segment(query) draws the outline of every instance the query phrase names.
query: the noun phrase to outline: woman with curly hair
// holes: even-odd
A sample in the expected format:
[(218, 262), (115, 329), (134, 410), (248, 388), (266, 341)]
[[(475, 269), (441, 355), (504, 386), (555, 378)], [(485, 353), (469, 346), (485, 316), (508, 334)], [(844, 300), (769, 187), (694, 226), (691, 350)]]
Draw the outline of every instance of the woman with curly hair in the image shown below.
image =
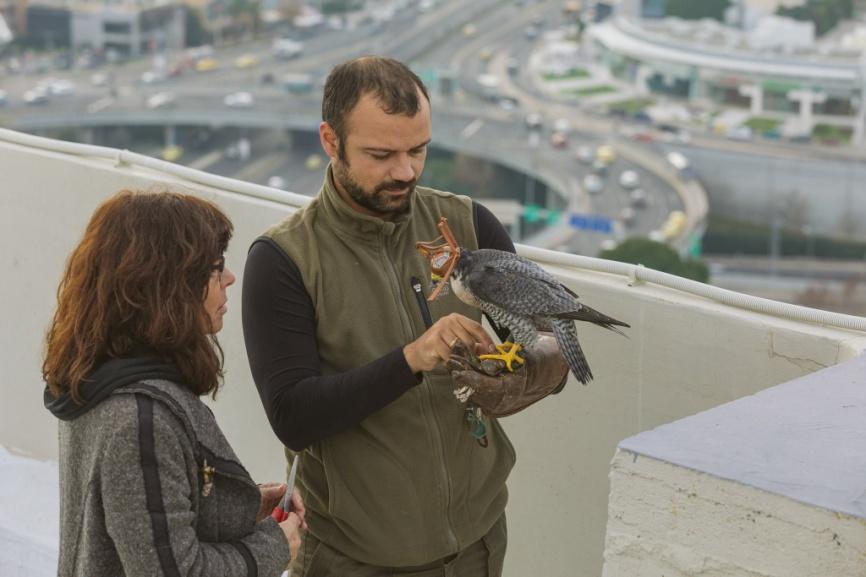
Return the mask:
[(216, 338), (226, 312), (227, 289), (236, 280), (223, 258), (233, 229), (230, 221), (214, 204), (190, 195), (167, 192), (153, 193), (120, 191), (98, 207), (69, 259), (58, 292), (57, 310), (47, 333), (43, 375), (46, 382), (45, 405), (59, 420), (60, 456), (60, 576), (280, 576), (296, 553), (305, 509), (297, 493), (292, 495), (293, 513), (280, 524), (269, 515), (285, 491), (285, 485), (256, 485), (231, 448), (201, 396), (216, 393), (223, 376), (223, 353)]

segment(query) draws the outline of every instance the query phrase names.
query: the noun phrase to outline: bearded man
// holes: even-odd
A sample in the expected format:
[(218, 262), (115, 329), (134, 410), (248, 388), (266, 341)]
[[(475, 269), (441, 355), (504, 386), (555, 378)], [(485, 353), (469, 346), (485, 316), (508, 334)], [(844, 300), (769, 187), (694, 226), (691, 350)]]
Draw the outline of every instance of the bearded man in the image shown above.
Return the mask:
[(257, 238), (249, 252), (243, 283), (243, 325), (251, 371), (273, 430), (291, 454), (300, 454), (298, 478), (309, 526), (292, 574), (308, 577), (448, 574), (472, 577), (501, 575), (506, 543), (506, 479), (515, 461), (514, 449), (496, 419), (489, 419), (485, 447), (478, 443), (466, 427), (467, 411), (451, 394), (456, 385), (445, 364), (455, 346), (478, 352), (493, 352), (493, 341), (480, 323), (482, 313), (447, 293), (428, 305), (418, 292), (429, 294), (432, 284), (429, 265), (415, 249), (416, 241), (437, 237), (440, 217), (444, 216), (463, 247), (515, 251), (506, 230), (488, 210), (466, 197), (418, 186), (431, 138), (430, 100), (423, 82), (400, 61), (366, 55), (334, 67), (324, 87), (320, 141), (330, 161), (322, 187), (312, 202)]

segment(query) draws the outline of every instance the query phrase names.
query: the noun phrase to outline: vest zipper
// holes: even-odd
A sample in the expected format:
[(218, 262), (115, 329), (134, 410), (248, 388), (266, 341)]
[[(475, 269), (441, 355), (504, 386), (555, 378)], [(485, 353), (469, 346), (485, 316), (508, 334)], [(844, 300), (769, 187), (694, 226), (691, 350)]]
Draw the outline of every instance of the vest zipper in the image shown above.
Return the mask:
[[(445, 452), (442, 440), (442, 428), (436, 416), (432, 400), (432, 394), (428, 383), (424, 397), (428, 411), (436, 430), (436, 443), (441, 469), (444, 491), (445, 510), (447, 517), (447, 537), (449, 542), (456, 551), (458, 547), (458, 541), (454, 530), (451, 512), (452, 502), (451, 496), (452, 490), (450, 476), (445, 463)], [(389, 279), (397, 306), (402, 325), (404, 326), (405, 338), (414, 340), (414, 330), (412, 330), (412, 322), (403, 304), (403, 295), (398, 273), (392, 260), (387, 253), (385, 236), (380, 234), (382, 255), (387, 264), (386, 269), (389, 274)], [(420, 294), (412, 288), (416, 295)], [(426, 308), (426, 301), (423, 302)]]
[(421, 281), (416, 277), (412, 276), (410, 279), (410, 283), (417, 300), (421, 314), (425, 324), (425, 327), (429, 329), (433, 325), (431, 314), (425, 296), (424, 297)]

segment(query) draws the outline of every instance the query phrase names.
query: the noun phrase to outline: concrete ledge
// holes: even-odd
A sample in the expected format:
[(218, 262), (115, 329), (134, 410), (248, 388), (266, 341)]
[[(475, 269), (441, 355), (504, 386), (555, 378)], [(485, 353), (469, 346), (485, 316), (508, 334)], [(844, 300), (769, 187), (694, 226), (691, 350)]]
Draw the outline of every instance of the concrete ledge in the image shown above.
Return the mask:
[(866, 577), (866, 356), (859, 357), (623, 440), (612, 463), (604, 577), (711, 575)]

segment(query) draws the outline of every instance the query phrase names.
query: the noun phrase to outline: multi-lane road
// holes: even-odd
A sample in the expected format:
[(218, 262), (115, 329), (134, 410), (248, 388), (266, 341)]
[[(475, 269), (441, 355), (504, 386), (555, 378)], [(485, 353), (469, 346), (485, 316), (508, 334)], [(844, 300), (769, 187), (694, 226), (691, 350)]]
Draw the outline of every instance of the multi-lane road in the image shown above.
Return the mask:
[[(614, 132), (610, 119), (595, 116), (572, 104), (550, 101), (537, 89), (527, 62), (541, 39), (528, 40), (523, 33), (529, 22), (556, 23), (562, 3), (555, 0), (517, 3), (488, 0), (454, 0), (440, 2), (434, 10), (421, 13), (417, 3), (407, 3), (388, 19), (374, 18), (386, 3), (372, 9), (370, 17), (351, 29), (328, 30), (305, 39), (305, 54), (297, 60), (278, 62), (269, 56), (270, 39), (217, 49), (218, 69), (207, 73), (190, 73), (155, 84), (142, 84), (140, 76), (152, 66), (148, 58), (113, 68), (113, 86), (93, 87), (88, 81), (90, 70), (56, 75), (73, 79), (77, 88), (73, 95), (52, 98), (45, 106), (25, 106), (20, 97), (39, 80), (31, 76), (1, 76), (0, 87), (8, 93), (8, 103), (0, 109), (0, 124), (32, 131), (64, 117), (95, 125), (126, 118), (131, 122), (203, 121), (205, 126), (276, 126), (306, 124), (312, 131), (319, 120), (317, 105), (323, 77), (334, 63), (362, 53), (387, 54), (411, 63), (430, 82), (434, 97), (434, 125), (437, 145), (505, 163), (534, 174), (561, 194), (563, 205), (617, 219), (624, 207), (624, 196), (613, 178), (607, 180), (610, 190), (598, 196), (585, 195), (580, 186), (585, 170), (568, 155), (579, 142), (606, 143)], [(767, 143), (732, 142), (711, 135), (695, 133), (690, 143), (663, 144), (687, 154), (706, 187), (715, 213), (766, 221), (780, 217), (793, 226), (807, 226), (813, 234), (843, 233), (864, 237), (866, 230), (854, 216), (866, 210), (866, 197), (856, 185), (866, 177), (863, 151), (828, 152), (817, 147), (796, 147)], [(235, 161), (207, 163), (198, 157), (213, 153), (188, 151), (180, 161), (213, 171), (237, 169), (243, 177), (265, 183), (270, 168), (294, 190), (307, 191), (313, 178), (298, 169), (305, 159), (290, 158), (288, 143), (280, 141), (283, 148), (268, 149), (272, 136), (253, 144), (258, 170), (248, 170)], [(642, 172), (650, 198), (648, 210), (641, 210), (631, 232), (644, 234), (656, 227), (669, 211), (680, 208), (670, 189)], [(314, 90), (308, 97), (287, 94), (280, 86), (260, 83), (265, 69), (277, 79), (288, 72), (308, 72), (314, 80)], [(520, 107), (508, 113), (483, 98), (477, 79), (481, 73), (492, 73), (502, 80), (502, 91), (516, 98)], [(576, 130), (567, 149), (552, 149), (548, 140), (550, 126), (556, 118), (567, 118)], [(546, 129), (538, 147), (532, 147), (522, 122), (528, 112), (540, 112), (546, 119)], [(235, 90), (251, 91), (257, 100), (253, 110), (226, 109), (223, 98)], [(177, 97), (174, 110), (147, 111), (146, 98), (161, 91), (171, 91)], [(448, 98), (437, 93), (444, 72), (456, 73), (454, 93)], [(257, 54), (260, 65), (244, 69), (233, 66), (235, 58), (247, 53)], [(516, 75), (508, 75), (505, 64), (511, 57), (521, 63)], [(280, 155), (285, 164), (262, 160), (260, 155)], [(628, 166), (615, 166), (615, 174)], [(277, 115), (285, 122), (272, 122)], [(593, 247), (575, 247), (590, 252)]]

